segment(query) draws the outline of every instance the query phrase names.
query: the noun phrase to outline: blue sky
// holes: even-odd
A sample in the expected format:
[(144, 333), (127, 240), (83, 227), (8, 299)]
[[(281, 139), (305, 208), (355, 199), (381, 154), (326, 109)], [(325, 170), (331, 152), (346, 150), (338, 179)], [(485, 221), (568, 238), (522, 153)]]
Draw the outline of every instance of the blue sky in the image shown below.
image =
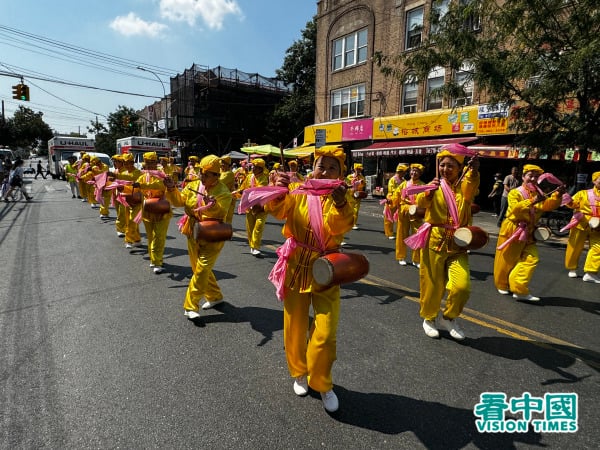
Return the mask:
[[(85, 132), (91, 120), (105, 121), (105, 117), (122, 105), (138, 109), (163, 96), (163, 88), (154, 75), (135, 69), (139, 65), (149, 67), (159, 74), (168, 93), (169, 78), (196, 64), (213, 68), (219, 66), (272, 77), (283, 62), (286, 50), (301, 37), (301, 32), (316, 13), (316, 0), (121, 0), (117, 1), (83, 0), (44, 1), (38, 0), (0, 0), (0, 73), (16, 73), (25, 77), (25, 82), (30, 88), (31, 102), (13, 101), (11, 86), (20, 82), (18, 78), (0, 76), (0, 99), (4, 101), (5, 116), (11, 117), (20, 104), (44, 113), (44, 120), (58, 133)], [(154, 97), (134, 96), (66, 85), (38, 79), (43, 78)], [(90, 56), (81, 56), (82, 49)]]

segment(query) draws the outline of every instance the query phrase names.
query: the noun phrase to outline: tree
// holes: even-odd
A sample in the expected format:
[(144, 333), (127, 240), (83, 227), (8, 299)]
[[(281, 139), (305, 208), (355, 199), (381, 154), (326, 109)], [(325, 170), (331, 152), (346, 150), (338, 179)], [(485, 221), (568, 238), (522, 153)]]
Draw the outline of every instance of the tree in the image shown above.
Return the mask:
[(16, 147), (22, 147), (31, 150), (39, 145), (42, 148), (47, 148), (47, 142), (53, 135), (51, 128), (42, 120), (43, 112), (35, 112), (29, 108), (20, 105), (14, 113), (12, 118), (7, 120), (5, 127), (8, 137), (9, 145)]
[(291, 138), (299, 135), (305, 127), (313, 123), (315, 114), (315, 88), (316, 66), (316, 19), (313, 18), (302, 32), (302, 38), (296, 41), (287, 50), (282, 67), (276, 71), (278, 79), (293, 86), (291, 95), (283, 100), (277, 107), (268, 121), (267, 130), (271, 142), (281, 142), (285, 145), (291, 143)]
[(107, 120), (108, 127), (97, 120), (95, 121), (90, 121), (90, 126), (88, 126), (88, 132), (95, 135), (95, 147), (96, 151), (112, 155), (116, 153), (116, 140), (124, 137), (135, 136), (139, 134), (139, 126), (137, 122), (137, 115), (134, 109), (125, 106), (119, 105), (116, 111), (108, 115)]
[[(552, 154), (566, 147), (579, 147), (583, 162), (587, 159), (587, 149), (600, 149), (600, 111), (598, 107), (600, 100), (600, 10), (597, 0), (463, 0), (452, 2), (446, 14), (439, 5), (448, 3), (435, 0), (428, 22), (424, 28), (432, 31), (416, 50), (394, 57), (377, 53), (376, 59), (384, 73), (397, 76), (403, 83), (411, 74), (404, 69), (411, 68), (419, 79), (426, 79), (429, 72), (437, 66), (458, 70), (467, 62), (471, 67), (467, 81), (474, 81), (477, 89), (487, 93), (490, 103), (505, 103), (511, 106), (511, 123), (516, 135), (516, 143), (538, 147), (543, 141), (542, 154)], [(442, 95), (448, 98), (461, 97), (462, 86), (450, 79), (434, 95)]]

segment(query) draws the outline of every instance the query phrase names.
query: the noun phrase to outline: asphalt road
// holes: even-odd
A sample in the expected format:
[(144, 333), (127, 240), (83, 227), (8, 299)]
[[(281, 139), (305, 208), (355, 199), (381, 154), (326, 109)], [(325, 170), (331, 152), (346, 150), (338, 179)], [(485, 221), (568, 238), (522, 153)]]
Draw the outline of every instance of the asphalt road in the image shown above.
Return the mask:
[[(166, 274), (153, 275), (143, 249), (126, 250), (114, 231), (114, 221), (102, 222), (87, 204), (71, 199), (64, 182), (38, 179), (30, 185), (34, 201), (0, 205), (0, 364), (0, 449), (31, 448), (207, 448), (298, 449), (319, 448), (360, 449), (399, 448), (406, 449), (517, 448), (590, 449), (598, 447), (600, 342), (600, 286), (568, 278), (562, 266), (565, 243), (555, 240), (539, 245), (542, 261), (530, 288), (543, 300), (534, 306), (496, 294), (491, 278), (494, 242), (494, 218), (483, 212), (474, 221), (492, 232), (491, 243), (470, 255), (473, 291), (461, 320), (468, 339), (458, 344), (444, 332), (438, 341), (425, 337), (418, 314), (418, 270), (412, 266), (400, 267), (394, 259), (394, 243), (383, 236), (380, 207), (375, 199), (364, 201), (359, 222), (362, 229), (347, 234), (348, 249), (362, 252), (370, 259), (370, 273), (364, 280), (343, 286), (337, 361), (332, 372), (341, 410), (329, 416), (323, 409), (317, 392), (301, 399), (294, 395), (282, 345), (282, 308), (266, 278), (276, 259), (275, 248), (282, 242), (280, 222), (269, 219), (263, 240), (264, 259), (251, 256), (244, 237), (243, 216), (234, 216), (235, 237), (225, 245), (215, 271), (227, 301), (194, 323), (183, 317), (182, 301), (191, 274), (185, 241), (175, 227), (181, 211), (172, 220), (165, 255)], [(577, 433), (540, 432), (530, 427), (523, 433), (478, 433), (473, 409), (484, 392), (505, 393), (507, 399), (517, 399), (527, 392), (537, 398), (556, 393), (578, 394)], [(510, 418), (523, 418), (517, 411)]]

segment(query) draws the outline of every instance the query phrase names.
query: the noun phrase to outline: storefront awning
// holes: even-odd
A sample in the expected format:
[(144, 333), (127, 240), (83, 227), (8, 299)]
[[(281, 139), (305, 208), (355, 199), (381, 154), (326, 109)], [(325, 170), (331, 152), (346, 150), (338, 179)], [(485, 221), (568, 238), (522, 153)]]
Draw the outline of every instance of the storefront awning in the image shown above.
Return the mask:
[(353, 157), (367, 156), (396, 156), (425, 155), (437, 153), (440, 147), (446, 144), (466, 144), (478, 139), (475, 137), (458, 137), (456, 138), (417, 140), (391, 141), (379, 142), (374, 143), (362, 149), (352, 150)]

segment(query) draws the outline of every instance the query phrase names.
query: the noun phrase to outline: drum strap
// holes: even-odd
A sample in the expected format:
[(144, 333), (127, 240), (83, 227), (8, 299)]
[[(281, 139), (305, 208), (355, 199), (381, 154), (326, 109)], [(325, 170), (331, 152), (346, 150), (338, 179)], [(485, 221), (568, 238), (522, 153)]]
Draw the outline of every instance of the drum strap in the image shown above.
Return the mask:
[(597, 197), (594, 192), (594, 188), (587, 190), (588, 201), (590, 205), (592, 213), (592, 216), (596, 217), (600, 217), (599, 209), (597, 205), (600, 203), (600, 197)]
[(501, 250), (508, 246), (511, 243), (516, 240), (518, 240), (522, 242), (527, 240), (527, 222), (519, 222), (518, 226), (514, 233), (504, 242), (499, 246), (498, 245), (497, 250)]

